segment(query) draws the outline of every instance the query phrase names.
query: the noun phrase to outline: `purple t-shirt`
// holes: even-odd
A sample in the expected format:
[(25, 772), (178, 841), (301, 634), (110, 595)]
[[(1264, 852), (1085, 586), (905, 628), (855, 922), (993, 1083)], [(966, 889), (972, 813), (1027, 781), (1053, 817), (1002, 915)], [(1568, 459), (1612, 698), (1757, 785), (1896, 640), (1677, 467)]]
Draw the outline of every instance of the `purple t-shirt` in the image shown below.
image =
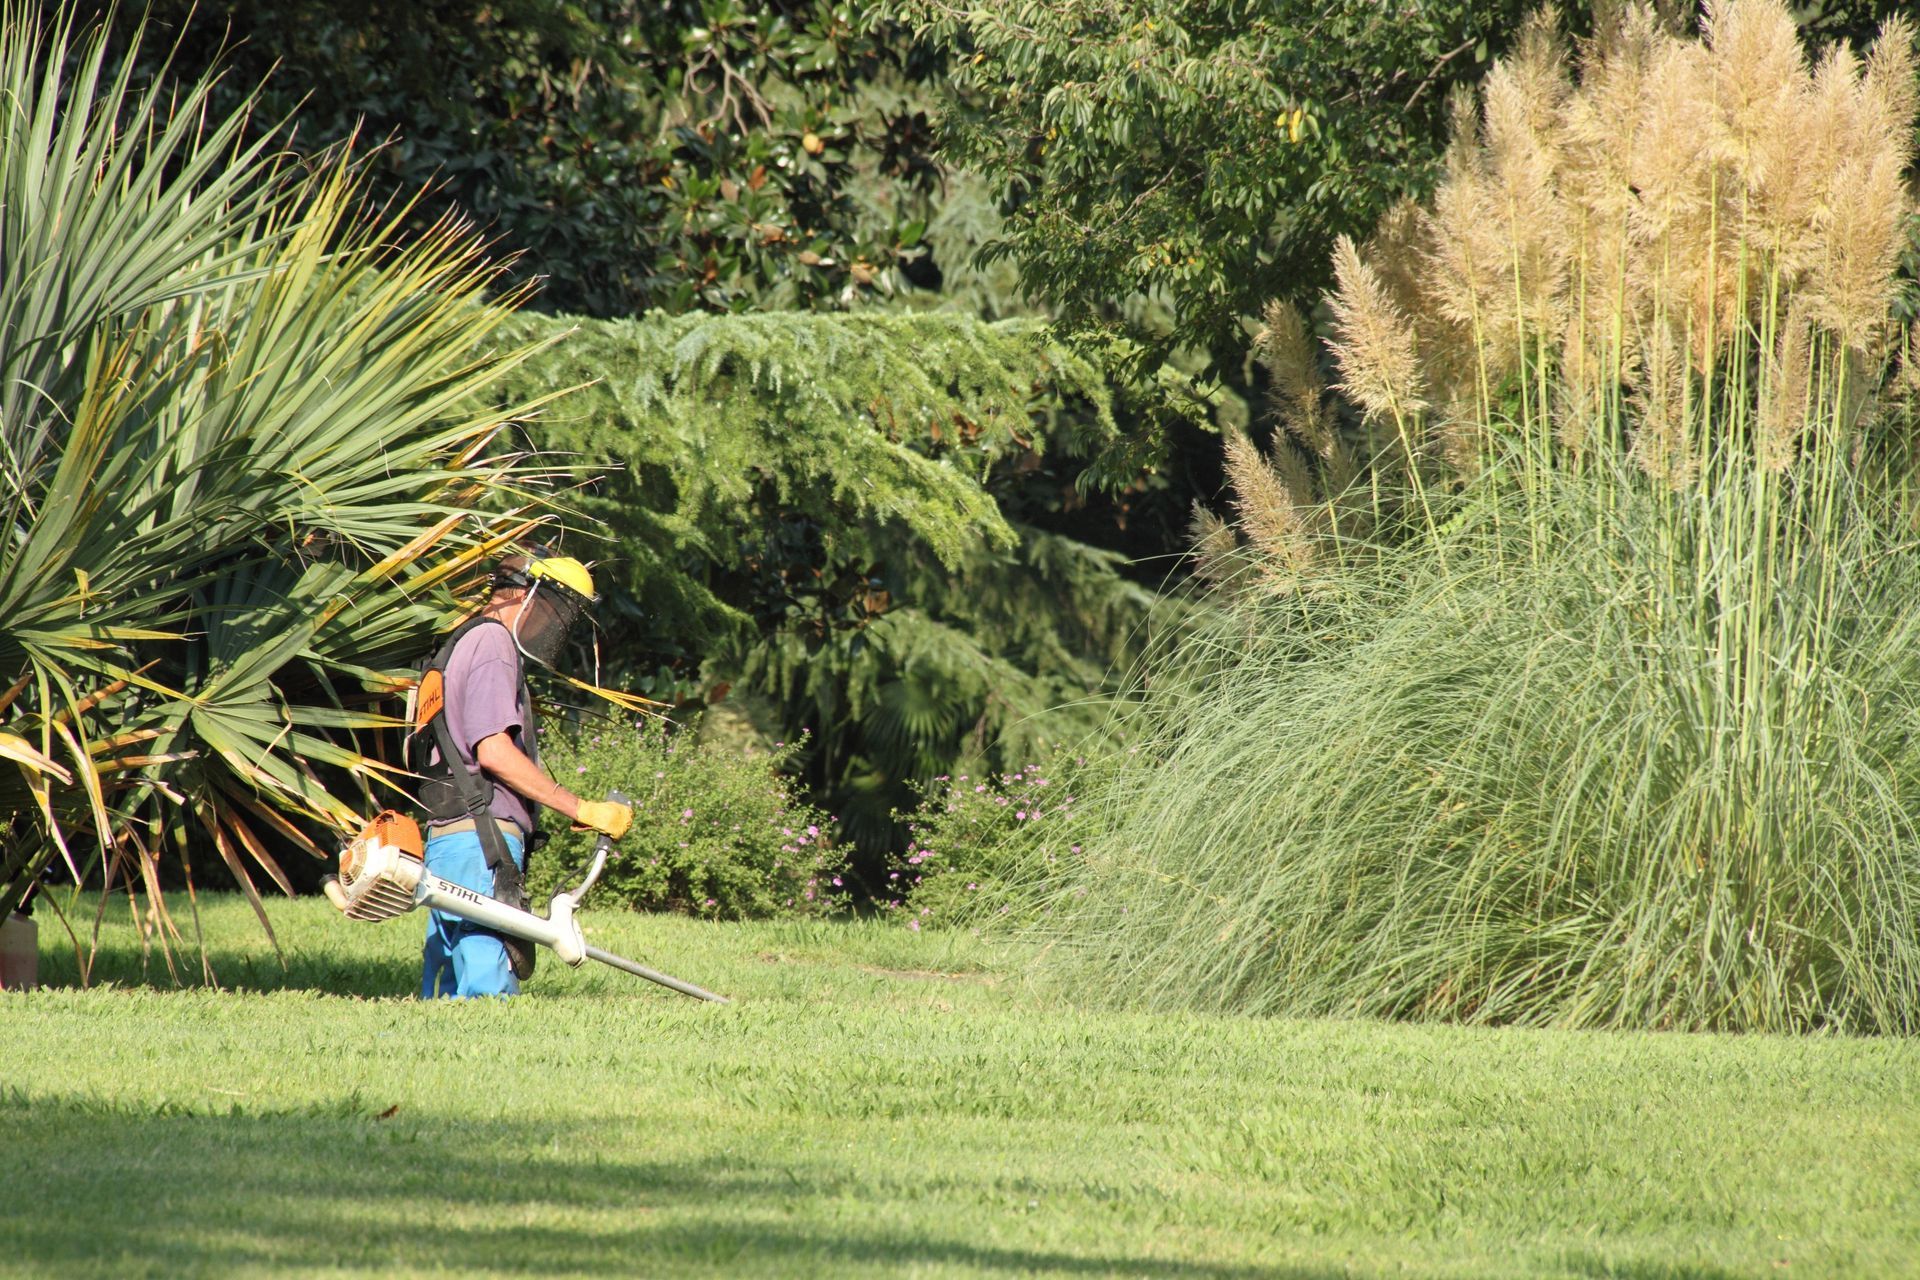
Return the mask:
[[(537, 734), (531, 708), (524, 699), (519, 652), (508, 629), (502, 625), (477, 625), (459, 640), (448, 660), (444, 678), (447, 725), (464, 765), (474, 767), (474, 749), (478, 742), (497, 733), (509, 732), (516, 746), (534, 760), (538, 760)], [(490, 810), (495, 817), (516, 822), (523, 833), (534, 830), (535, 806), (496, 780)], [(440, 758), (437, 747), (430, 754), (436, 764)]]

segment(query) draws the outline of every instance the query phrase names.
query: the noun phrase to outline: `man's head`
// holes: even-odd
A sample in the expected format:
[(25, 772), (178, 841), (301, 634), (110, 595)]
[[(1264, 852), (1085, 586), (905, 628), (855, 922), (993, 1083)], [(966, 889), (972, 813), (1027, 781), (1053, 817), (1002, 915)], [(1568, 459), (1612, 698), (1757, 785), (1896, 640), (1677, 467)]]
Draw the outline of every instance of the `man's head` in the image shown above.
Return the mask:
[(539, 553), (506, 557), (496, 568), (485, 612), (508, 626), (523, 656), (552, 668), (564, 650), (570, 632), (597, 600), (589, 569), (575, 558)]

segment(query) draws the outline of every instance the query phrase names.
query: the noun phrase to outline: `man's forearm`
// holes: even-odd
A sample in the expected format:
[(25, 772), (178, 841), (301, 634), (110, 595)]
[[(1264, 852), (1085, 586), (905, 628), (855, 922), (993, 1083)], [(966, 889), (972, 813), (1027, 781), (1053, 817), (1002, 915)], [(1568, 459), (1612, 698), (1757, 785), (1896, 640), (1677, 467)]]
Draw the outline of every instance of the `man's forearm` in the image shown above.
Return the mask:
[(552, 809), (569, 819), (576, 818), (580, 799), (559, 784), (538, 764), (517, 747), (508, 733), (500, 733), (481, 740), (475, 748), (475, 760), (487, 774), (533, 804)]

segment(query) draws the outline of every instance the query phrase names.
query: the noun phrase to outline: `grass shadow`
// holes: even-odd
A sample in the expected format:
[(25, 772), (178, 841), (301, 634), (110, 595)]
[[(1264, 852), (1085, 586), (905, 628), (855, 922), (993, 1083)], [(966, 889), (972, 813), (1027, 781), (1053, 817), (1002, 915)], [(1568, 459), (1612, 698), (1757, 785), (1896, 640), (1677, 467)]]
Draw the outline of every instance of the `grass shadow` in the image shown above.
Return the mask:
[(203, 952), (191, 943), (173, 948), (170, 965), (158, 945), (145, 953), (136, 945), (103, 939), (83, 980), (82, 969), (69, 945), (55, 951), (42, 948), (39, 981), (43, 988), (77, 988), (85, 985), (151, 989), (157, 991), (214, 989), (256, 992), (302, 990), (371, 998), (403, 996), (417, 993), (421, 981), (418, 949), (399, 951), (390, 946), (371, 952), (282, 947), (278, 956), (264, 941), (257, 950), (215, 946)]
[(784, 1164), (772, 1151), (648, 1162), (565, 1156), (584, 1134), (565, 1125), (526, 1124), (474, 1115), (381, 1115), (354, 1094), (308, 1109), (259, 1112), (150, 1108), (0, 1093), (0, 1126), (14, 1135), (9, 1160), (0, 1163), (0, 1203), (32, 1208), (0, 1217), (0, 1256), (45, 1276), (218, 1274), (327, 1268), (611, 1276), (646, 1274), (895, 1274), (934, 1263), (989, 1275), (1168, 1277), (1172, 1280), (1317, 1280), (1346, 1272), (1209, 1264), (972, 1241), (883, 1221), (883, 1214), (839, 1211), (858, 1180), (830, 1169)]

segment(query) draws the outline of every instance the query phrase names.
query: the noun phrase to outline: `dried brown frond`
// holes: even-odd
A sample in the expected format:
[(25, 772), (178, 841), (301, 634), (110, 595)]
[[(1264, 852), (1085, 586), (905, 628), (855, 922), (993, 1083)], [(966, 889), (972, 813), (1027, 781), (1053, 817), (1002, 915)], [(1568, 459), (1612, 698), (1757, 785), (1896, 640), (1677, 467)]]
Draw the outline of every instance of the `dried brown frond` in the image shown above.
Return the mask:
[(1808, 397), (1811, 389), (1812, 327), (1803, 305), (1795, 304), (1782, 324), (1760, 385), (1759, 435), (1756, 444), (1759, 464), (1774, 472), (1784, 472), (1798, 454), (1799, 442), (1808, 425), (1811, 408)]
[(1361, 259), (1351, 238), (1342, 235), (1336, 243), (1334, 258), (1336, 290), (1331, 301), (1338, 336), (1329, 344), (1344, 376), (1341, 389), (1368, 414), (1391, 420), (1403, 434), (1411, 434), (1414, 418), (1427, 407), (1411, 324), (1393, 303), (1375, 272)]
[(1699, 461), (1689, 434), (1689, 369), (1682, 349), (1667, 326), (1657, 326), (1644, 344), (1643, 369), (1632, 394), (1636, 412), (1630, 458), (1648, 475), (1678, 491), (1687, 487), (1698, 473)]
[(1192, 555), (1195, 561), (1195, 571), (1203, 579), (1216, 586), (1224, 586), (1234, 578), (1237, 567), (1235, 561), (1239, 546), (1238, 540), (1231, 527), (1223, 518), (1196, 501), (1193, 505), (1189, 528)]
[(1311, 483), (1297, 454), (1282, 441), (1277, 441), (1272, 463), (1243, 431), (1228, 431), (1225, 441), (1226, 470), (1233, 490), (1233, 504), (1239, 516), (1239, 525), (1256, 553), (1291, 572), (1306, 568), (1313, 561), (1314, 504)]
[(1254, 340), (1257, 354), (1272, 375), (1279, 417), (1286, 430), (1315, 455), (1325, 460), (1336, 446), (1332, 412), (1325, 399), (1325, 389), (1304, 320), (1293, 305), (1276, 299), (1268, 304), (1263, 317), (1265, 324)]

